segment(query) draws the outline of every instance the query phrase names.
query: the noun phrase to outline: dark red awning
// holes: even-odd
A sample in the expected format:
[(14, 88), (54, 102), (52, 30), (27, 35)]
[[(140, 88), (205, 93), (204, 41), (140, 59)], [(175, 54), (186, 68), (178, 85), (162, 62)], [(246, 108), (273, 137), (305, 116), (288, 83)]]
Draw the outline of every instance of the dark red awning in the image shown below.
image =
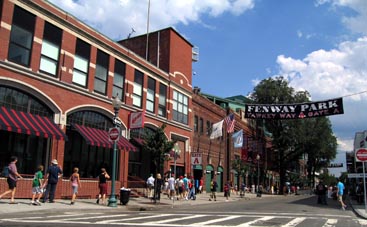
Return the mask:
[[(74, 124), (75, 129), (80, 133), (89, 145), (94, 146), (110, 148), (114, 147), (113, 146), (113, 142), (109, 140), (108, 132), (103, 130), (88, 127), (79, 125), (78, 124)], [(120, 136), (120, 138), (117, 144), (118, 149), (128, 151), (136, 151), (136, 147), (131, 144), (125, 137)]]
[(49, 118), (45, 117), (24, 112), (22, 112), (7, 108), (3, 106), (0, 109), (0, 130), (5, 130), (18, 133), (39, 136), (37, 137), (51, 138), (59, 140), (66, 140), (67, 138), (64, 132), (53, 122)]

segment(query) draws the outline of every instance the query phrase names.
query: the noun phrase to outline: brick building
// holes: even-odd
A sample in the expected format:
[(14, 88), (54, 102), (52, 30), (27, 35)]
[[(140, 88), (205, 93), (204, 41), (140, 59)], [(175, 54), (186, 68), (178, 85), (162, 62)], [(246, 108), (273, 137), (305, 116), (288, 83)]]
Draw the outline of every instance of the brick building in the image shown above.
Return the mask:
[[(228, 181), (232, 182), (233, 186), (244, 183), (248, 186), (257, 185), (258, 181), (265, 186), (277, 184), (276, 180), (277, 172), (273, 168), (273, 162), (277, 159), (272, 154), (270, 137), (265, 135), (264, 129), (257, 124), (254, 120), (244, 118), (244, 104), (249, 100), (242, 96), (237, 96), (226, 98), (222, 98), (200, 92), (200, 88), (194, 88), (193, 101), (194, 126), (193, 147), (192, 152), (197, 156), (201, 157), (202, 163), (199, 165), (193, 165), (193, 175), (197, 178), (203, 178), (204, 182), (204, 187), (207, 192), (211, 191), (209, 187), (212, 178), (215, 177), (221, 188), (218, 190), (222, 190), (223, 184)], [(223, 136), (217, 139), (209, 140), (211, 125), (224, 119), (229, 113), (233, 113), (235, 117), (235, 132), (243, 129), (243, 146), (235, 149), (233, 141), (232, 134), (227, 134), (224, 125)], [(233, 168), (234, 162), (241, 161), (245, 167), (241, 173), (238, 169)], [(255, 159), (259, 156), (259, 160)]]
[[(69, 197), (71, 193), (69, 177), (74, 166), (79, 167), (83, 186), (79, 193), (80, 196), (93, 197), (97, 195), (98, 183), (96, 179), (101, 167), (105, 167), (110, 173), (112, 166), (112, 144), (108, 139), (108, 129), (113, 127), (114, 112), (111, 100), (117, 94), (122, 103), (118, 113), (118, 120), (121, 125), (121, 137), (118, 143), (116, 189), (129, 186), (133, 179), (137, 181), (145, 180), (152, 170), (149, 155), (141, 149), (141, 134), (154, 130), (164, 123), (167, 125), (165, 132), (169, 140), (177, 140), (180, 148), (183, 153), (177, 161), (178, 171), (184, 173), (190, 170), (190, 151), (192, 140), (192, 45), (172, 28), (150, 33), (148, 49), (143, 36), (134, 38), (117, 43), (46, 1), (38, 0), (31, 1), (21, 0), (0, 0), (0, 109), (0, 166), (5, 166), (12, 155), (18, 156), (18, 171), (30, 178), (18, 182), (16, 197), (30, 197), (31, 179), (37, 166), (41, 164), (47, 167), (52, 159), (57, 159), (64, 171), (64, 179), (58, 184), (57, 197)], [(129, 129), (129, 117), (132, 113), (142, 117), (145, 126)], [(0, 190), (4, 191), (7, 187), (6, 180), (0, 177)], [(165, 166), (165, 171), (171, 170), (174, 162), (169, 159)], [(141, 56), (140, 48), (147, 51), (147, 58)]]

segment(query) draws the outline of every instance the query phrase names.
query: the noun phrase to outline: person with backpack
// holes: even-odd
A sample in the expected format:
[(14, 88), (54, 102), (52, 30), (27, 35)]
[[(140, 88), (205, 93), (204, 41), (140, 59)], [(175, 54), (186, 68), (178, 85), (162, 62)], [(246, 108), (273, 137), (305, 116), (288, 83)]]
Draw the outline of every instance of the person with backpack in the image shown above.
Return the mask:
[(209, 200), (210, 201), (212, 201), (212, 198), (215, 202), (216, 200), (216, 193), (218, 185), (214, 178), (213, 178), (210, 183), (211, 194)]
[(18, 178), (22, 179), (23, 177), (18, 173), (17, 169), (16, 164), (18, 160), (16, 156), (12, 156), (9, 163), (8, 168), (9, 173), (7, 179), (7, 181), (9, 189), (0, 195), (0, 200), (6, 195), (10, 193), (11, 193), (11, 196), (9, 204), (17, 204), (14, 199), (16, 190), (16, 185)]

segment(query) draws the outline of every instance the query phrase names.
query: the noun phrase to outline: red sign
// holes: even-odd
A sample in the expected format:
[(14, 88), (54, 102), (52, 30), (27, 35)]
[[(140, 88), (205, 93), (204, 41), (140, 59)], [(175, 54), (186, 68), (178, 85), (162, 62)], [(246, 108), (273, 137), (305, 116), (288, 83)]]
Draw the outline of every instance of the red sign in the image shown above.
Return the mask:
[(359, 148), (356, 152), (356, 157), (358, 161), (367, 161), (367, 149), (363, 148)]
[(117, 128), (110, 128), (109, 131), (109, 135), (108, 133), (109, 137), (109, 140), (113, 141), (117, 141), (119, 139), (120, 133), (119, 129)]

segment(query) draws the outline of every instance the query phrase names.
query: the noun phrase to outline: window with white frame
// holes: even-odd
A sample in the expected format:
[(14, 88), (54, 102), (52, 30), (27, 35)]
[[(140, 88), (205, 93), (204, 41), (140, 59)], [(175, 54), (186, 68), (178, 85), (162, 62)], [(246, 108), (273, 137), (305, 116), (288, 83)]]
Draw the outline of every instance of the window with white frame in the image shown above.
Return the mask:
[(116, 59), (115, 62), (115, 66), (113, 84), (113, 88), (112, 95), (115, 97), (117, 93), (119, 98), (122, 101), (124, 101), (124, 90), (125, 74), (126, 64)]
[(148, 87), (147, 91), (146, 106), (146, 110), (150, 112), (154, 113), (155, 109), (155, 87), (156, 81), (153, 79), (149, 77), (148, 78)]
[(106, 94), (107, 86), (108, 70), (109, 62), (109, 55), (108, 55), (102, 51), (98, 50), (97, 53), (97, 57), (95, 74), (94, 81), (94, 91), (101, 94), (105, 95)]
[(188, 124), (188, 97), (185, 95), (179, 92), (175, 91), (173, 91), (173, 120), (184, 124)]
[(137, 70), (135, 70), (134, 81), (133, 88), (133, 92), (132, 96), (133, 100), (133, 105), (140, 108), (142, 107), (142, 96), (143, 88), (144, 74), (141, 72)]
[(33, 36), (35, 25), (35, 15), (34, 15), (19, 7), (15, 5), (13, 13), (13, 20), (11, 28), (9, 45), (8, 56), (8, 60), (15, 63), (26, 66), (30, 66), (30, 62), (31, 52), (33, 40)]
[(87, 86), (88, 70), (89, 66), (90, 52), (90, 45), (83, 41), (79, 39), (77, 39), (76, 45), (76, 49), (75, 53), (74, 62), (73, 75), (72, 82), (78, 85), (85, 87)]
[(40, 71), (44, 72), (53, 76), (57, 76), (57, 72), (59, 60), (61, 42), (62, 38), (62, 30), (55, 26), (47, 22), (45, 22), (43, 39), (42, 44), (41, 52), (40, 67)]

